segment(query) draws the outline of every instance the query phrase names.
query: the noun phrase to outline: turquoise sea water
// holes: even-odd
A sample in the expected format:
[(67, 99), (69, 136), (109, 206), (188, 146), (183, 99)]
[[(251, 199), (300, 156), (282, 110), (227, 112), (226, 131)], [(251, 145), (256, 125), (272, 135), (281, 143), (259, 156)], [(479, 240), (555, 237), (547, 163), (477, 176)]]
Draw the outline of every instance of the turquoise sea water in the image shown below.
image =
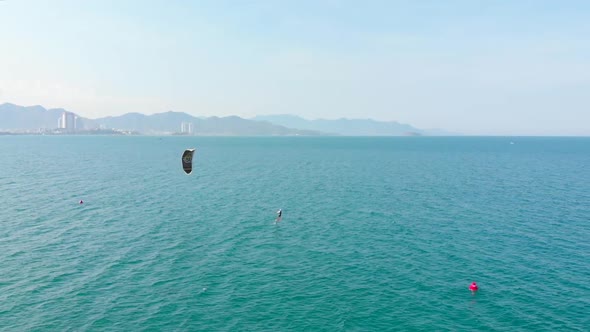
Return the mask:
[[(590, 319), (590, 138), (306, 138), (88, 137), (0, 136), (0, 331), (94, 331), (98, 330), (227, 331), (391, 331), (402, 330), (445, 331), (589, 331)], [(196, 147), (194, 174), (184, 175), (180, 158), (184, 148)], [(474, 279), (481, 289), (474, 297), (467, 288)], [(275, 211), (284, 209), (283, 222), (274, 225)]]

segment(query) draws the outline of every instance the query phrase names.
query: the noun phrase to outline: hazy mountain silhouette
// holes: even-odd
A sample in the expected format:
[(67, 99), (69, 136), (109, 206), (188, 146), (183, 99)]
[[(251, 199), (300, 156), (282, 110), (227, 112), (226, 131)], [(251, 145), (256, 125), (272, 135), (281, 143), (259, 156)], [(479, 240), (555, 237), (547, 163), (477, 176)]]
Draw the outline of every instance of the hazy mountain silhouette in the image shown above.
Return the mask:
[[(308, 120), (294, 115), (275, 115), (257, 116), (251, 119), (245, 119), (237, 116), (219, 117), (197, 117), (181, 112), (167, 112), (148, 115), (138, 113), (129, 113), (119, 116), (112, 116), (95, 119), (90, 119), (78, 117), (80, 129), (111, 129), (138, 132), (144, 134), (171, 134), (180, 132), (181, 122), (189, 122), (193, 124), (194, 135), (223, 135), (227, 136), (238, 135), (246, 136), (263, 135), (335, 135), (358, 136), (391, 136), (414, 135), (448, 135), (452, 134), (441, 130), (425, 130), (416, 128), (410, 125), (396, 122), (383, 122), (367, 119)], [(54, 109), (46, 109), (41, 106), (20, 106), (9, 103), (0, 104), (0, 130), (26, 130), (49, 129), (57, 128), (59, 118), (65, 110), (60, 108)]]
[(0, 104), (0, 129), (10, 130), (17, 129), (33, 130), (41, 128), (50, 129), (57, 128), (59, 118), (64, 111), (63, 109), (46, 109), (43, 107), (38, 105), (25, 107), (9, 103)]
[[(322, 133), (310, 130), (299, 130), (269, 123), (244, 119), (236, 116), (220, 117), (198, 118), (185, 113), (168, 111), (170, 112), (147, 115), (139, 113), (129, 113), (119, 116), (112, 116), (95, 119), (90, 119), (78, 117), (83, 129), (95, 129), (99, 128), (132, 131), (147, 134), (161, 134), (166, 133), (170, 134), (180, 132), (181, 122), (192, 122), (195, 135), (225, 135), (229, 136), (236, 135), (250, 136), (283, 135), (321, 135)], [(0, 130), (23, 130), (52, 129), (57, 128), (59, 118), (65, 109), (46, 109), (41, 106), (27, 107), (6, 103), (0, 105)]]
[(369, 119), (345, 119), (327, 120), (323, 119), (313, 120), (309, 120), (293, 115), (267, 115), (265, 116), (256, 116), (251, 120), (262, 121), (266, 121), (274, 124), (292, 127), (302, 129), (313, 130), (341, 135), (354, 136), (393, 136), (416, 135), (447, 135), (451, 134), (441, 130), (435, 131), (425, 130), (419, 129), (407, 124), (402, 124), (394, 121), (386, 122), (377, 121)]
[(161, 113), (150, 115), (145, 115), (138, 113), (129, 113), (121, 116), (101, 118), (92, 120), (93, 124), (107, 128), (111, 128), (136, 131), (143, 133), (161, 133), (165, 132), (172, 133), (180, 131), (181, 122), (189, 122), (193, 124), (194, 132), (197, 135), (225, 135), (229, 136), (236, 135), (246, 136), (269, 135), (320, 135), (321, 133), (315, 131), (294, 129), (279, 125), (245, 119), (236, 116), (220, 117), (198, 118), (182, 112), (170, 112)]

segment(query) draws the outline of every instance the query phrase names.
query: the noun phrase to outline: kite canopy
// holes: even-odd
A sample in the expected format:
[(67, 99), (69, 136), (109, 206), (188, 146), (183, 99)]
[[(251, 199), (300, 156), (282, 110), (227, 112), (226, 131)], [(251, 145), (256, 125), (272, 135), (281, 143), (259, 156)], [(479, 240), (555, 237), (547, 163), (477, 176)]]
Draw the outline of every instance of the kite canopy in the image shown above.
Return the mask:
[(183, 168), (186, 174), (191, 174), (192, 170), (192, 162), (193, 156), (195, 149), (188, 149), (186, 150), (185, 150), (182, 156), (182, 162)]

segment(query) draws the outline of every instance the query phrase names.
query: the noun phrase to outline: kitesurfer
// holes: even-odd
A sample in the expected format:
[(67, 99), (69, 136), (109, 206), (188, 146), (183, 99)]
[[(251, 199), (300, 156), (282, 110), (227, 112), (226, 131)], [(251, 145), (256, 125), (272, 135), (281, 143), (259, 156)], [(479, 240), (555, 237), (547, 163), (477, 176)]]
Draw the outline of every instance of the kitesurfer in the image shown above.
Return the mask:
[(277, 217), (275, 222), (281, 221), (282, 217), (282, 209), (279, 209), (277, 212)]

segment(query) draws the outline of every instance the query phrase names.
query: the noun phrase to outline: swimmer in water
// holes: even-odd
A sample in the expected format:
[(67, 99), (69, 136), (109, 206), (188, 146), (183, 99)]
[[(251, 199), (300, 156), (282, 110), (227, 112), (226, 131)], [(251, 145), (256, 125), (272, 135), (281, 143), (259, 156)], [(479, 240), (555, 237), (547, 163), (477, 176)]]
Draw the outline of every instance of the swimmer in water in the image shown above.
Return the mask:
[(83, 204), (84, 203), (82, 199), (81, 201), (80, 199), (79, 204)]

